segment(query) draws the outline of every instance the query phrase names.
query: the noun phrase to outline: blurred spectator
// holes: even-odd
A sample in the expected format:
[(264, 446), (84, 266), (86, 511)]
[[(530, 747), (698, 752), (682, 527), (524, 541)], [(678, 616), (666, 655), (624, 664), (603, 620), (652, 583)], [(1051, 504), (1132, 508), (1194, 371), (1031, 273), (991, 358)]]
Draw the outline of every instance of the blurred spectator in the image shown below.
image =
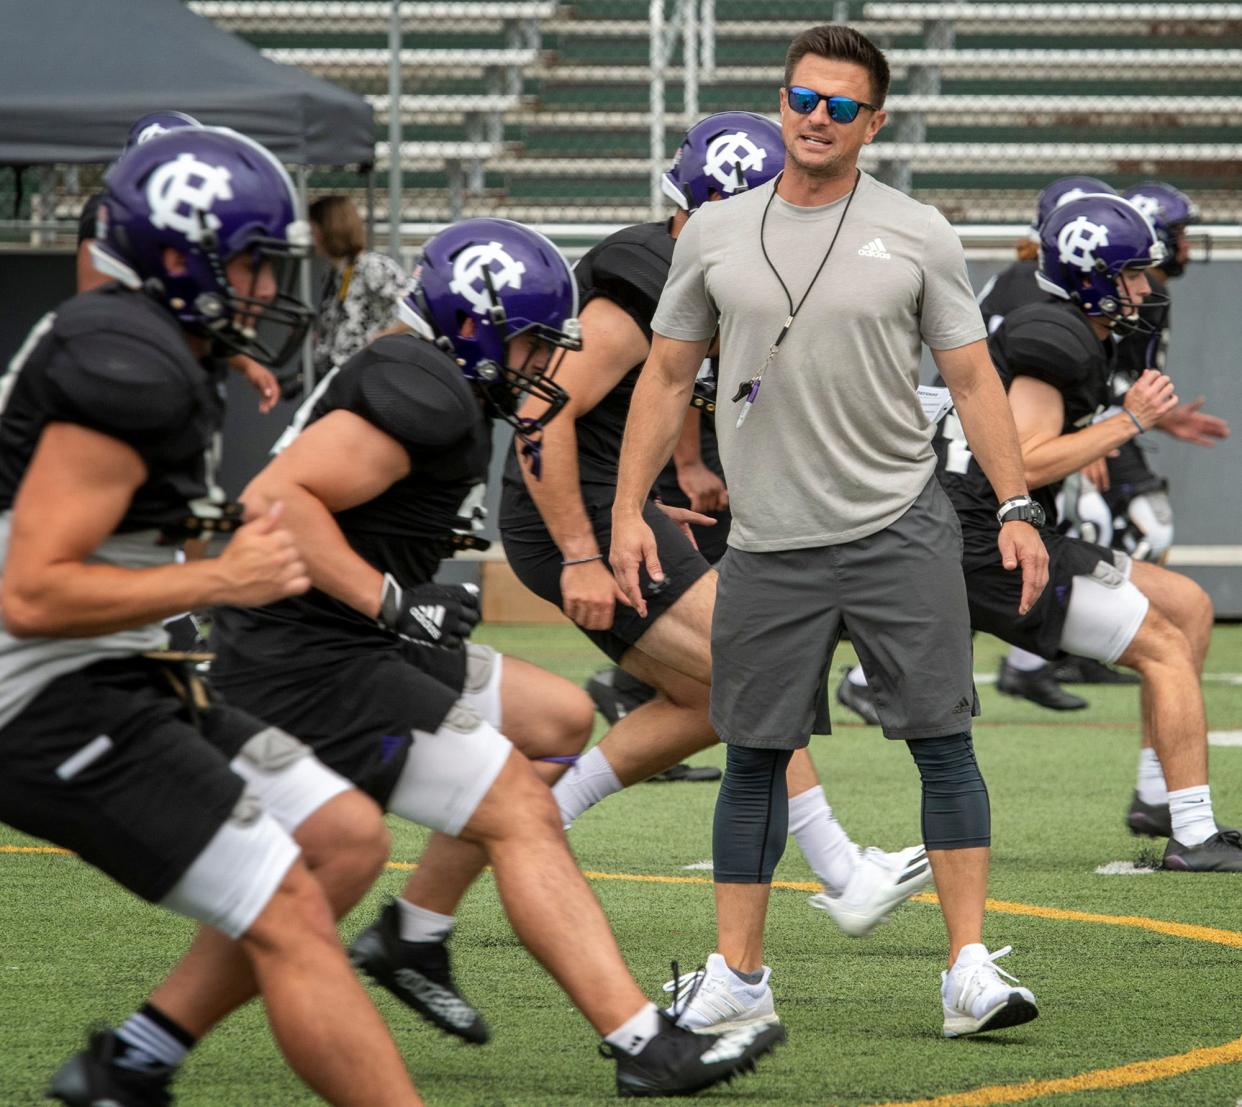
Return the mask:
[(411, 281), (398, 264), (382, 253), (365, 250), (365, 229), (354, 204), (348, 197), (337, 195), (317, 199), (308, 210), (316, 251), (329, 259), (331, 266), (320, 296), (314, 332), (314, 372), (318, 379), (357, 352), (380, 333), (397, 323), (397, 304), (411, 288)]

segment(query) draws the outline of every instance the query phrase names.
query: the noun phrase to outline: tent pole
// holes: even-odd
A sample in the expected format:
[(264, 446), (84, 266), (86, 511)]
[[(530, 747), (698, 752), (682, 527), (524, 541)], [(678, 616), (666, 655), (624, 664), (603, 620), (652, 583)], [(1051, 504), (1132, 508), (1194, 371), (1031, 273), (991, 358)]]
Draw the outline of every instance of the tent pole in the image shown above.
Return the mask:
[[(313, 340), (311, 331), (309, 327), (302, 343), (302, 382), (304, 395), (309, 395), (314, 387)], [(312, 298), (312, 261), (309, 253), (299, 264), (299, 297), (304, 303), (313, 307)], [(302, 215), (304, 218), (309, 208), (308, 184), (309, 172), (307, 165), (297, 165), (296, 170), (296, 183)]]
[(374, 163), (366, 166), (366, 247), (368, 251), (374, 250), (375, 244), (375, 191), (376, 177)]
[(401, 94), (402, 88), (401, 55), (402, 37), (401, 0), (392, 0), (389, 34), (389, 179), (389, 232), (390, 236), (389, 253), (394, 261), (401, 264), (402, 165), (401, 148), (402, 132)]

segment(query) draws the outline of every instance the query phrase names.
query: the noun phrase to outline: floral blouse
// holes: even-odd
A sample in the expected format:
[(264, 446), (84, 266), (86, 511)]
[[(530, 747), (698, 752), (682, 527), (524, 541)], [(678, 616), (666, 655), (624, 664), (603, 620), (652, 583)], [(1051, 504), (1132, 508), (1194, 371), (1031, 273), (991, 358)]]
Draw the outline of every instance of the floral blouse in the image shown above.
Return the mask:
[(316, 377), (321, 377), (369, 343), (376, 333), (396, 323), (398, 302), (413, 288), (412, 282), (398, 264), (382, 253), (363, 251), (341, 271), (332, 266), (325, 280), (318, 306), (314, 332), (314, 364)]

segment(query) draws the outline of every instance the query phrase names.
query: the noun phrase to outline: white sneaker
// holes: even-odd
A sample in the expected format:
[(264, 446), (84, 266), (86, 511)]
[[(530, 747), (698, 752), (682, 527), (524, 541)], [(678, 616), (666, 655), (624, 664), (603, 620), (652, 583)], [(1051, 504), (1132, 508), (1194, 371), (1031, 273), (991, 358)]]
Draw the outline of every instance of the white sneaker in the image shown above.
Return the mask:
[(990, 954), (982, 943), (963, 946), (951, 970), (942, 973), (943, 1035), (950, 1038), (1018, 1025), (1032, 1020), (1039, 1015), (1032, 991), (1023, 987), (1012, 987), (1000, 980), (1002, 976), (1017, 985), (1017, 979), (995, 965), (997, 959), (1012, 951), (1011, 945)]
[(664, 991), (674, 993), (674, 1002), (667, 1012), (681, 1027), (699, 1033), (714, 1033), (744, 1027), (778, 1023), (769, 982), (771, 970), (765, 965), (760, 983), (752, 985), (743, 981), (732, 971), (719, 953), (713, 953), (708, 959), (705, 967), (688, 976), (664, 983)]
[(889, 854), (877, 847), (870, 847), (862, 853), (844, 890), (838, 897), (825, 892), (809, 897), (811, 906), (826, 911), (847, 936), (863, 937), (888, 920), (893, 910), (912, 896), (926, 888), (932, 882), (932, 873), (922, 844)]

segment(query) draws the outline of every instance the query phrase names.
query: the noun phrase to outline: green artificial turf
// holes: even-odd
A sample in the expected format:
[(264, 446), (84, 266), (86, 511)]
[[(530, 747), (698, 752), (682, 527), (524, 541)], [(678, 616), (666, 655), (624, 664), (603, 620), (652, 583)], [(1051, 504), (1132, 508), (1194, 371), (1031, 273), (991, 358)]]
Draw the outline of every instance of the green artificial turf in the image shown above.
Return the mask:
[[(936, 905), (911, 902), (866, 941), (848, 940), (806, 903), (807, 891), (774, 889), (765, 952), (789, 1042), (753, 1076), (702, 1098), (742, 1104), (874, 1104), (964, 1093), (990, 1085), (1062, 1078), (1229, 1043), (1242, 1035), (1242, 948), (1133, 927), (991, 911), (985, 931), (989, 948), (1015, 946), (1001, 963), (1035, 991), (1043, 1013), (1036, 1022), (981, 1038), (946, 1042), (939, 1034), (938, 982), (946, 946)], [(1122, 820), (1135, 776), (1138, 706), (1135, 688), (1077, 688), (1092, 702), (1088, 711), (1056, 716), (983, 686), (975, 740), (992, 799), (994, 842), (990, 894), (997, 900), (1076, 912), (1150, 918), (1242, 933), (1242, 876), (1096, 876), (1097, 864), (1140, 859), (1145, 842), (1129, 837)], [(91, 1023), (116, 1023), (138, 1004), (185, 947), (192, 926), (140, 903), (70, 856), (8, 852), (0, 863), (0, 1105), (35, 1104), (55, 1066), (77, 1048)], [(606, 1101), (612, 1094), (612, 1064), (595, 1055), (596, 1036), (514, 938), (502, 915), (492, 879), (486, 875), (463, 903), (453, 949), (462, 990), (485, 1012), (495, 1039), (481, 1050), (444, 1038), (381, 992), (373, 991), (429, 1104), (466, 1107), (550, 1107)], [(708, 872), (683, 868), (709, 858), (715, 784), (643, 784), (612, 798), (580, 819), (570, 840), (584, 870), (627, 876), (672, 876), (702, 883), (670, 884), (614, 879), (592, 881), (639, 983), (656, 1000), (673, 959), (692, 969), (714, 948), (714, 918)], [(814, 738), (811, 748), (833, 808), (857, 841), (894, 849), (919, 840), (918, 775), (905, 748), (843, 718), (836, 735)], [(194, 1051), (175, 1087), (182, 1107), (296, 1106), (316, 1102), (285, 1069), (256, 1006), (238, 1013)], [(1039, 1096), (1024, 1102), (1094, 1107), (1128, 1104), (1232, 1106), (1242, 1098), (1242, 1060), (1129, 1086)], [(603, 662), (584, 639), (567, 628), (486, 628), (479, 638), (579, 681)], [(1212, 785), (1217, 816), (1227, 825), (1242, 825), (1242, 747), (1212, 749)], [(1211, 728), (1242, 731), (1242, 677), (1205, 683)], [(1242, 673), (1242, 627), (1218, 627), (1207, 667), (1217, 676)], [(391, 869), (342, 927), (347, 937), (368, 923), (383, 898), (400, 890), (404, 874)], [(394, 861), (416, 861), (426, 835), (392, 819)], [(802, 883), (813, 878), (796, 849), (788, 850), (776, 880)], [(1002, 647), (983, 637), (976, 643), (976, 671), (993, 674)], [(0, 827), (0, 845), (30, 845), (30, 840)], [(694, 759), (721, 765), (718, 748)]]

